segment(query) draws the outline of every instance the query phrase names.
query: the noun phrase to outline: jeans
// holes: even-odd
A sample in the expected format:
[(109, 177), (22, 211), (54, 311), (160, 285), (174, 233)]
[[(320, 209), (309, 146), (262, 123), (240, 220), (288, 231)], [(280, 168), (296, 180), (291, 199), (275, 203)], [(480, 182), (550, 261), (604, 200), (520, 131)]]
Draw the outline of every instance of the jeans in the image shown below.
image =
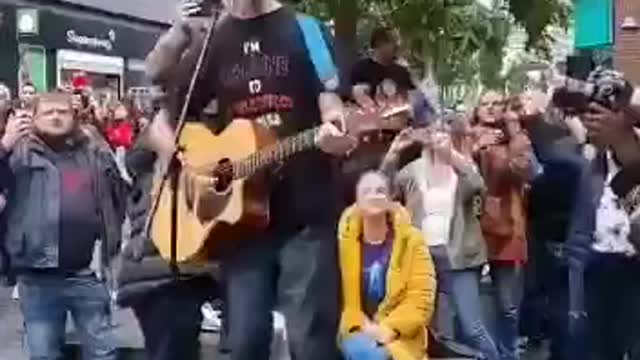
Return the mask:
[(496, 360), (500, 359), (497, 347), (491, 336), (485, 322), (480, 295), (480, 286), (481, 268), (470, 268), (472, 269), (456, 270), (450, 271), (451, 289), (449, 300), (452, 304), (457, 316), (462, 342), (474, 349), (481, 352), (487, 360)]
[(495, 299), (497, 307), (496, 338), (498, 349), (503, 360), (518, 360), (519, 311), (523, 290), (523, 269), (521, 265), (503, 262), (492, 262), (490, 267), (491, 269), (491, 277), (495, 292)]
[(343, 341), (342, 341), (340, 345), (344, 360), (391, 360), (390, 355), (384, 346), (381, 346), (367, 335), (358, 333), (360, 334), (355, 334)]
[(451, 309), (451, 304), (448, 299), (451, 292), (451, 284), (450, 273), (451, 267), (446, 245), (429, 246), (429, 249), (435, 266), (437, 285), (437, 292), (436, 305), (431, 325), (431, 330), (435, 332), (441, 338), (452, 340), (454, 339), (454, 328), (452, 319), (453, 309)]
[(82, 345), (83, 359), (92, 360), (115, 360), (117, 351), (115, 330), (111, 321), (110, 299), (106, 287), (93, 275), (86, 276), (66, 277), (62, 275), (39, 274), (37, 275), (21, 275), (18, 279), (21, 309), (24, 316), (27, 346), (32, 360), (57, 360), (62, 359), (62, 351), (65, 341), (65, 336), (67, 312), (70, 313)]
[(248, 243), (246, 247), (237, 251), (223, 263), (227, 277), (228, 323), (228, 339), (232, 360), (268, 360), (273, 328), (272, 323), (272, 309), (277, 308), (285, 317), (289, 348), (292, 360), (328, 360), (338, 358), (338, 353), (335, 338), (337, 332), (339, 315), (338, 296), (339, 280), (337, 265), (336, 235), (332, 227), (307, 228), (288, 236), (265, 234), (262, 239)]
[[(640, 273), (640, 261), (636, 258), (628, 258), (623, 255), (603, 254), (597, 254), (587, 270), (586, 275), (586, 303), (588, 312), (591, 352), (590, 360), (622, 360), (626, 354), (637, 348), (640, 342), (640, 283), (637, 278)], [(637, 359), (638, 354), (633, 354)]]
[[(195, 278), (187, 280), (165, 285), (152, 291), (132, 304), (133, 311), (139, 323), (145, 339), (145, 350), (148, 358), (155, 360), (191, 359), (198, 359), (200, 355), (200, 344), (199, 337), (202, 319), (201, 306), (207, 300), (209, 292), (213, 292), (212, 280), (204, 278)], [(176, 311), (179, 311), (178, 317)]]
[(560, 244), (549, 242), (547, 245), (547, 255), (543, 260), (544, 268), (541, 267), (540, 270), (548, 299), (548, 331), (551, 342), (550, 347), (550, 360), (568, 360), (583, 357), (576, 357), (577, 354), (573, 354), (572, 347), (573, 340), (569, 331), (570, 324), (569, 314), (571, 310), (569, 304), (569, 291), (571, 285), (569, 279), (569, 269), (564, 249), (564, 244)]

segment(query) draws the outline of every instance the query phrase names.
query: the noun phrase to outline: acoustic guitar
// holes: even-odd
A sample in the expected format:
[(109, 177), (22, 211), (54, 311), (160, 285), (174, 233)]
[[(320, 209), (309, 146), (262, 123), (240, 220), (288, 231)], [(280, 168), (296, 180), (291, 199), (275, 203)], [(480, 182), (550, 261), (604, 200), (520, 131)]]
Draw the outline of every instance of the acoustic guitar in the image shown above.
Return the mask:
[[(178, 263), (197, 263), (224, 256), (234, 249), (247, 236), (265, 229), (269, 223), (269, 172), (265, 170), (286, 160), (295, 154), (314, 148), (319, 126), (280, 140), (268, 129), (250, 120), (236, 118), (217, 136), (203, 124), (187, 124), (180, 138), (182, 167), (176, 189), (177, 209), (177, 240), (176, 259)], [(160, 180), (154, 183), (154, 194), (159, 197), (157, 211), (151, 220), (150, 235), (162, 257), (168, 260), (171, 258), (172, 204), (174, 189), (170, 186), (160, 186)], [(410, 110), (410, 106), (405, 104), (381, 110), (375, 114), (366, 114), (356, 111), (349, 112), (345, 120), (347, 132), (356, 137), (360, 131), (369, 131), (374, 127), (386, 128), (389, 121), (393, 121)]]

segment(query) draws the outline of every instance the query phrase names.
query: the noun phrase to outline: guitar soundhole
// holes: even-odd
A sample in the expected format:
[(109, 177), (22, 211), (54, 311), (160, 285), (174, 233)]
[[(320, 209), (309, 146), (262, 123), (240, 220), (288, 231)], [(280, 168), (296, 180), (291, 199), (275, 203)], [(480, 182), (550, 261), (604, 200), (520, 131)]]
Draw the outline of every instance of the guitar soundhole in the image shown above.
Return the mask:
[(228, 190), (231, 185), (233, 181), (233, 167), (232, 162), (228, 159), (223, 159), (219, 161), (217, 166), (214, 171), (214, 178), (216, 179), (214, 187), (215, 191), (220, 193), (224, 193)]

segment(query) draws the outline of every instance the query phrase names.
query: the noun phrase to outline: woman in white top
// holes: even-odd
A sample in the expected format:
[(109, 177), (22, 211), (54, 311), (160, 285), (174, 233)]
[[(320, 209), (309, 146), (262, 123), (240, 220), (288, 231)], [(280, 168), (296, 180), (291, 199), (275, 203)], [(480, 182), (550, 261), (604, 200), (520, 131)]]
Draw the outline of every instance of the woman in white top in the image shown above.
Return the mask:
[[(442, 338), (453, 339), (453, 311), (457, 314), (461, 332), (458, 340), (480, 352), (488, 359), (493, 360), (499, 357), (496, 346), (483, 321), (479, 290), (482, 266), (487, 262), (486, 249), (478, 219), (485, 185), (471, 156), (470, 129), (468, 122), (461, 116), (454, 116), (449, 130), (407, 130), (397, 137), (382, 164), (382, 170), (393, 179), (397, 193), (411, 213), (414, 226), (421, 228), (434, 259), (438, 280), (438, 301), (432, 330)], [(400, 151), (417, 141), (423, 144), (423, 156), (398, 171), (397, 167)]]

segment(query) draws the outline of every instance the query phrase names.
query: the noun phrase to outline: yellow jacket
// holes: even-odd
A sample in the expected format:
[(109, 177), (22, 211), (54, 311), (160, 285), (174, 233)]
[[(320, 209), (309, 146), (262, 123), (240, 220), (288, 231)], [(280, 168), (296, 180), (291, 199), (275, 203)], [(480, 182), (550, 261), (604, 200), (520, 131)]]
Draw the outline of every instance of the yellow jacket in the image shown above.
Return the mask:
[[(422, 233), (411, 225), (409, 213), (399, 205), (393, 212), (394, 239), (387, 277), (386, 294), (373, 320), (387, 331), (398, 333), (398, 338), (386, 346), (394, 360), (419, 360), (426, 359), (427, 340), (425, 326), (430, 322), (434, 308), (436, 283), (434, 266), (429, 252), (423, 239)], [(343, 305), (339, 334), (339, 341), (362, 328), (367, 317), (362, 308), (361, 288), (362, 270), (361, 238), (362, 230), (362, 220), (356, 209), (352, 207), (343, 212), (339, 225), (339, 254), (342, 283)]]

